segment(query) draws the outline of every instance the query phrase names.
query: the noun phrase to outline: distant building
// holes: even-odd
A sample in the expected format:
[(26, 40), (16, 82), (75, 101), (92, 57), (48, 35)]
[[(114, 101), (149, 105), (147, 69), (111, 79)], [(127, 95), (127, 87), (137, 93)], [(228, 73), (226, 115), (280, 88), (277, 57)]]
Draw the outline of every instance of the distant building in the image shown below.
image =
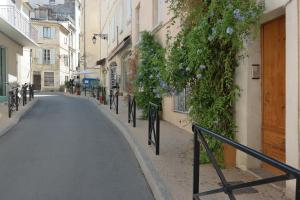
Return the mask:
[(70, 75), (69, 54), (70, 54), (69, 47), (70, 42), (69, 37), (70, 32), (68, 26), (66, 26), (66, 22), (61, 22), (50, 20), (33, 20), (32, 22), (34, 26), (38, 31), (38, 42), (41, 47), (33, 49), (32, 77), (35, 89), (43, 91), (56, 91), (60, 89), (60, 86), (64, 85), (65, 81), (69, 80)]

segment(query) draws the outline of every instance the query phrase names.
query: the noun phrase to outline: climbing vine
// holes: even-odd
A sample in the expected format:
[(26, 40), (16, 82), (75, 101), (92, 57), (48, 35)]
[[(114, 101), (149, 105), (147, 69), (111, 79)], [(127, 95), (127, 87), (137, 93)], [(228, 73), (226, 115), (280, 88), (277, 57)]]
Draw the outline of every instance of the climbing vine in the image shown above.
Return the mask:
[[(258, 26), (259, 18), (263, 11), (264, 6), (254, 0), (167, 0), (170, 6), (170, 10), (174, 13), (174, 21), (180, 21), (181, 27), (181, 31), (172, 40), (168, 53), (167, 64), (164, 76), (168, 84), (178, 91), (182, 90), (188, 86), (190, 92), (188, 100), (189, 110), (189, 115), (192, 121), (233, 139), (234, 139), (236, 126), (234, 119), (234, 105), (239, 93), (239, 89), (234, 80), (235, 71), (244, 55), (241, 54), (245, 44), (255, 35), (253, 30)], [(219, 143), (212, 139), (209, 139), (209, 144), (218, 156), (221, 162), (222, 157), (222, 151)], [(204, 154), (201, 156), (202, 162), (208, 162), (207, 156)]]

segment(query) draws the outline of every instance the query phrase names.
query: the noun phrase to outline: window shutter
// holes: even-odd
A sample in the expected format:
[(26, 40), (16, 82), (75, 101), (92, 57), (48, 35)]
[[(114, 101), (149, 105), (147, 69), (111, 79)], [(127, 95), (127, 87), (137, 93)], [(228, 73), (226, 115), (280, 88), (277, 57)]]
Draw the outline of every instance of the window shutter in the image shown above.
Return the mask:
[(157, 19), (158, 23), (160, 23), (162, 22), (162, 18), (163, 8), (164, 0), (158, 0), (158, 11), (157, 12), (158, 16), (157, 14), (158, 21)]
[(55, 28), (51, 28), (51, 38), (54, 39), (55, 38), (56, 30)]
[(36, 54), (37, 62), (38, 64), (42, 64), (43, 62), (43, 57), (42, 48), (41, 50), (40, 48), (36, 50)]
[(50, 64), (55, 64), (56, 58), (56, 53), (55, 49), (50, 49)]

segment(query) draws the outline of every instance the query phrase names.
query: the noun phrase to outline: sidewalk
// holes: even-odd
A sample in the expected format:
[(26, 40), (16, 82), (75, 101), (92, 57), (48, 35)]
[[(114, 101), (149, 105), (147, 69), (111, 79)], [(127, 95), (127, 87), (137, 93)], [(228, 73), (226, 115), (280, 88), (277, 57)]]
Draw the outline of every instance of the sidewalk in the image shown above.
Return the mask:
[(29, 101), (29, 99), (27, 99), (27, 103), (24, 107), (22, 103), (22, 101), (19, 105), (19, 111), (14, 111), (11, 118), (8, 118), (8, 107), (7, 102), (5, 103), (0, 103), (0, 137), (5, 134), (8, 130), (15, 126), (26, 113), (38, 102), (38, 98), (34, 98), (33, 100)]
[[(148, 146), (147, 141), (147, 137), (148, 121), (137, 119), (137, 127), (133, 129), (132, 124), (128, 124), (127, 111), (127, 101), (122, 101), (123, 97), (120, 97), (119, 104), (119, 115), (115, 115), (115, 110), (110, 110), (108, 105), (99, 105), (98, 101), (92, 98), (86, 97), (96, 104), (98, 107), (124, 134), (136, 155), (147, 180), (153, 192), (156, 199), (192, 200), (193, 162), (193, 135), (165, 121), (161, 121), (160, 155), (156, 157), (155, 151), (153, 146)], [(237, 191), (236, 198), (246, 200), (286, 200), (284, 192), (270, 185), (256, 187), (249, 191)], [(211, 165), (201, 165), (200, 170), (200, 191), (204, 191), (219, 188), (220, 181)], [(228, 181), (252, 181), (258, 179), (250, 173), (236, 168), (222, 170)], [(208, 196), (200, 199), (220, 200), (228, 199), (227, 195), (221, 194)]]

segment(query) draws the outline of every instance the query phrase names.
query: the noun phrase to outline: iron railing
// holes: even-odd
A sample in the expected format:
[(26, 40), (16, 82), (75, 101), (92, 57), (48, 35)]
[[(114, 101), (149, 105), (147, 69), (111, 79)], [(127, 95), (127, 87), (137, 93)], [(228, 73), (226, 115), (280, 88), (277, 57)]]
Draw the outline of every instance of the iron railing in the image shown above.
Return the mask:
[(128, 123), (131, 123), (132, 120), (133, 126), (134, 127), (136, 127), (136, 104), (135, 97), (130, 95), (128, 95)]
[[(246, 188), (268, 184), (275, 182), (296, 179), (296, 188), (295, 199), (298, 200), (300, 199), (300, 171), (294, 168), (276, 160), (257, 151), (248, 147), (238, 143), (221, 135), (204, 128), (197, 125), (193, 125), (194, 139), (194, 158), (193, 181), (193, 200), (199, 200), (201, 197), (219, 193), (224, 193), (228, 196), (230, 200), (235, 200), (234, 191), (239, 189)], [(285, 174), (272, 177), (262, 179), (245, 183), (235, 184), (229, 183), (226, 179), (220, 168), (217, 163), (217, 161), (206, 140), (205, 137), (206, 136), (212, 137), (222, 143), (225, 143), (259, 160), (268, 164), (277, 169), (281, 170)], [(199, 187), (200, 149), (200, 143), (206, 151), (208, 157), (221, 181), (222, 187), (220, 188), (207, 191), (199, 193)]]
[(114, 107), (116, 111), (116, 114), (118, 114), (119, 102), (119, 88), (117, 87), (110, 90), (110, 110), (114, 109), (112, 108)]
[(148, 145), (154, 144), (155, 148), (156, 155), (159, 155), (160, 145), (160, 123), (159, 110), (159, 106), (155, 104), (150, 102), (149, 104), (148, 117)]
[(34, 93), (33, 86), (34, 88), (33, 84), (29, 84), (28, 86), (29, 92), (28, 90), (29, 94), (29, 101), (31, 101), (34, 97)]
[(22, 85), (22, 90), (21, 88), (22, 92), (22, 99), (23, 105), (24, 107), (27, 103), (27, 94), (28, 84), (26, 83)]

